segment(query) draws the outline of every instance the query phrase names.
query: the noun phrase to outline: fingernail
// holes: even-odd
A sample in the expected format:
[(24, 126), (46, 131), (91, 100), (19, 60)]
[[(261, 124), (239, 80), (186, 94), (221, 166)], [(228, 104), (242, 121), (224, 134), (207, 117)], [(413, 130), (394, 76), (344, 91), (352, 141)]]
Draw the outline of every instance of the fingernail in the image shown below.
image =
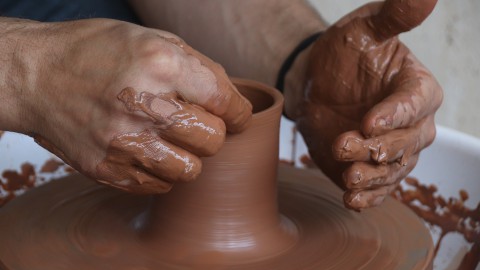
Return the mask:
[(344, 202), (346, 207), (351, 209), (358, 210), (359, 210), (366, 207), (366, 202), (360, 192), (353, 194), (354, 192), (347, 191), (344, 195)]
[(363, 146), (359, 140), (354, 138), (348, 138), (340, 149), (336, 149), (337, 159), (341, 160), (342, 161), (353, 161), (355, 153), (357, 153)]
[(190, 159), (186, 158), (184, 162), (185, 162), (185, 166), (179, 178), (180, 181), (187, 182), (194, 180), (198, 177), (201, 172), (202, 168), (202, 163), (200, 159)]
[(382, 126), (382, 127), (386, 125), (386, 123), (385, 119), (381, 118), (380, 118), (376, 120), (375, 126)]
[(347, 180), (349, 184), (353, 186), (357, 185), (362, 182), (362, 174), (360, 172), (356, 171), (352, 172), (346, 173)]
[(379, 118), (375, 121), (375, 125), (374, 128), (380, 127), (381, 128), (390, 128), (392, 125), (392, 119), (390, 118)]

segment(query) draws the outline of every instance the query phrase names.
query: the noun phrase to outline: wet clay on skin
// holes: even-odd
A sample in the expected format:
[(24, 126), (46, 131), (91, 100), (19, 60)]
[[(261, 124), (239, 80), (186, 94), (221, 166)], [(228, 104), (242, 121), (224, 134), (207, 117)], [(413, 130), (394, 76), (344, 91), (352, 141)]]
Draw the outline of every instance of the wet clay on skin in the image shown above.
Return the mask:
[(215, 156), (202, 159), (204, 167), (197, 181), (176, 184), (169, 193), (152, 196), (140, 196), (127, 193), (98, 184), (78, 174), (54, 181), (28, 192), (0, 209), (0, 260), (10, 269), (177, 269), (181, 268), (210, 269), (431, 269), (433, 244), (428, 231), (414, 213), (397, 201), (388, 198), (382, 206), (357, 213), (344, 208), (340, 191), (318, 171), (304, 170), (278, 165), (278, 148), (279, 120), (282, 107), (282, 97), (277, 91), (259, 84), (236, 79), (237, 88), (252, 101), (255, 111), (251, 127), (241, 134), (228, 135), (223, 148)]
[[(191, 56), (193, 61), (199, 61), (200, 65), (206, 67), (215, 74), (224, 74), (225, 78), (216, 78), (216, 91), (212, 91), (210, 91), (210, 95), (197, 96), (206, 100), (198, 100), (194, 103), (206, 104), (204, 107), (213, 108), (209, 111), (213, 114), (216, 115), (225, 120), (226, 127), (229, 132), (236, 133), (245, 129), (249, 124), (250, 117), (245, 117), (251, 115), (245, 112), (247, 111), (252, 112), (252, 106), (246, 98), (233, 98), (226, 96), (220, 97), (215, 92), (224, 89), (231, 89), (235, 94), (239, 94), (225, 73), (225, 71), (222, 66), (195, 50), (184, 42), (173, 38), (160, 37), (182, 49), (185, 53)], [(187, 80), (186, 84), (193, 86), (190, 88), (196, 91), (195, 82)], [(223, 102), (226, 97), (230, 102)], [(202, 73), (202, 71), (198, 70), (196, 72)]]
[[(329, 28), (312, 47), (309, 58), (308, 71), (306, 77), (306, 91), (296, 119), (298, 128), (307, 143), (311, 156), (325, 173), (341, 187), (352, 189), (348, 185), (353, 179), (345, 180), (343, 174), (352, 163), (347, 161), (369, 159), (377, 163), (397, 163), (401, 166), (414, 166), (414, 162), (419, 146), (425, 146), (434, 133), (434, 126), (421, 130), (416, 130), (418, 134), (409, 133), (407, 129), (390, 130), (390, 136), (384, 140), (376, 142), (373, 126), (386, 131), (394, 124), (411, 121), (417, 117), (432, 120), (425, 115), (418, 115), (417, 108), (423, 108), (427, 113), (434, 112), (442, 93), (424, 106), (419, 105), (425, 97), (420, 93), (415, 96), (408, 94), (395, 97), (399, 104), (383, 111), (370, 111), (379, 103), (404, 88), (417, 89), (426, 84), (425, 89), (435, 88), (436, 84), (430, 80), (428, 71), (418, 64), (406, 46), (401, 43), (395, 35), (407, 31), (416, 26), (429, 15), (436, 3), (432, 0), (418, 1), (407, 1), (387, 1), (370, 5), (371, 13), (362, 15), (357, 13), (358, 17), (344, 19)], [(369, 193), (373, 196), (358, 197), (358, 192), (352, 192), (345, 197), (346, 206), (356, 209), (371, 206), (369, 200), (375, 201), (376, 194)], [(398, 156), (390, 160), (386, 160), (386, 149), (396, 149), (394, 145), (402, 145)], [(339, 135), (358, 130), (358, 135), (348, 141), (338, 141)], [(377, 118), (375, 123), (364, 122), (367, 115), (373, 117), (389, 115), (385, 118)], [(359, 149), (365, 149), (367, 156), (349, 156), (353, 153), (357, 153)], [(370, 179), (369, 170), (365, 170), (364, 179)], [(378, 192), (379, 198), (386, 196), (386, 192)], [(367, 191), (372, 187), (362, 188), (355, 191)]]
[[(148, 92), (137, 93), (135, 89), (130, 87), (123, 89), (117, 98), (124, 104), (129, 113), (147, 115), (153, 123), (152, 127), (142, 131), (118, 135), (110, 142), (107, 151), (107, 155), (96, 168), (96, 177), (99, 182), (131, 192), (145, 194), (155, 194), (164, 193), (170, 190), (174, 182), (183, 181), (190, 181), (198, 177), (202, 167), (200, 157), (210, 156), (216, 153), (223, 144), (225, 137), (226, 130), (233, 132), (242, 130), (249, 124), (251, 108), (251, 104), (239, 94), (226, 75), (222, 67), (198, 52), (180, 40), (158, 36), (166, 41), (172, 43), (189, 56), (189, 61), (193, 61), (196, 69), (189, 72), (202, 74), (202, 79), (212, 82), (211, 86), (216, 84), (216, 89), (200, 89), (206, 93), (200, 95), (188, 92), (181, 92), (186, 96), (181, 96), (175, 92), (154, 95)], [(187, 89), (198, 89), (197, 84), (187, 78), (182, 82)], [(218, 93), (229, 89), (233, 92), (223, 96)], [(209, 112), (192, 103), (203, 104), (205, 108), (210, 108)]]
[[(122, 90), (118, 97), (130, 113), (141, 112), (148, 116), (153, 123), (152, 127), (141, 132), (123, 134), (116, 137), (111, 141), (107, 151), (107, 157), (96, 167), (99, 175), (99, 182), (135, 193), (145, 193), (149, 194), (162, 193), (169, 191), (175, 181), (190, 181), (198, 177), (202, 167), (199, 156), (209, 156), (217, 152), (223, 144), (225, 137), (225, 127), (221, 119), (207, 113), (200, 107), (186, 102), (175, 93), (160, 94), (156, 95), (146, 92), (137, 93), (134, 89), (129, 87)], [(105, 181), (101, 179), (117, 179), (117, 181)], [(161, 175), (155, 174), (161, 171)], [(198, 156), (193, 155), (195, 152)]]

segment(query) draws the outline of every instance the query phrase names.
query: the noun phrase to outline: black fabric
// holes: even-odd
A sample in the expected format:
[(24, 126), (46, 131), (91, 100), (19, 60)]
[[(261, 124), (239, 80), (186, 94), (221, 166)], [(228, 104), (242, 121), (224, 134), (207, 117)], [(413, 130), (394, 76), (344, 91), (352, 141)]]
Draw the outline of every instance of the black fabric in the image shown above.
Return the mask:
[(21, 18), (41, 21), (46, 22), (54, 22), (79, 19), (92, 18), (108, 18), (126, 21), (134, 23), (140, 24), (140, 21), (128, 4), (126, 0), (0, 0), (0, 16)]
[(286, 59), (280, 69), (277, 78), (276, 87), (279, 91), (283, 93), (285, 80), (285, 77), (288, 72), (292, 66), (295, 60), (300, 53), (307, 48), (320, 37), (323, 33), (324, 32), (320, 32), (312, 35), (308, 37), (298, 44), (297, 46), (292, 52)]
[[(324, 32), (318, 32), (308, 37), (298, 44), (291, 53), (286, 59), (280, 69), (278, 73), (276, 84), (276, 89), (283, 93), (285, 80), (285, 77), (288, 72), (292, 66), (299, 54), (317, 40), (323, 33)], [(292, 120), (286, 115), (285, 111), (283, 111), (283, 115), (288, 119)]]

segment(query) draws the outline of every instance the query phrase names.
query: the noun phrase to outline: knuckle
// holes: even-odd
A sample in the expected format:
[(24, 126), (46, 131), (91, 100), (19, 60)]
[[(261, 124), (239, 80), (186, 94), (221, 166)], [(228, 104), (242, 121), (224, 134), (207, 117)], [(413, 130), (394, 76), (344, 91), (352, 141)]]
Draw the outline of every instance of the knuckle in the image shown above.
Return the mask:
[(423, 145), (421, 145), (421, 148), (424, 148), (432, 144), (436, 136), (436, 129), (434, 121), (432, 117), (429, 117), (423, 125), (424, 125), (423, 132)]
[(435, 131), (433, 132), (429, 132), (429, 134), (428, 134), (425, 142), (425, 146), (423, 147), (426, 147), (432, 144), (435, 138)]
[(427, 136), (426, 144), (428, 145), (432, 144), (436, 136), (436, 129), (434, 125), (432, 125), (432, 127), (428, 129)]
[(441, 86), (438, 82), (434, 77), (430, 78), (433, 80), (432, 85), (433, 83), (432, 89), (430, 95), (433, 99), (433, 103), (432, 101), (433, 106), (433, 110), (435, 111), (439, 108), (443, 101), (444, 97), (444, 92)]
[(144, 70), (152, 73), (156, 77), (158, 77), (163, 80), (172, 80), (180, 75), (181, 69), (181, 56), (178, 50), (175, 46), (166, 44), (160, 40), (156, 39), (148, 39), (142, 42), (138, 49), (140, 54), (141, 64)]
[(213, 113), (219, 116), (223, 116), (227, 115), (233, 98), (233, 94), (231, 91), (219, 90), (215, 92), (211, 96), (210, 100), (212, 104), (212, 108), (214, 109)]

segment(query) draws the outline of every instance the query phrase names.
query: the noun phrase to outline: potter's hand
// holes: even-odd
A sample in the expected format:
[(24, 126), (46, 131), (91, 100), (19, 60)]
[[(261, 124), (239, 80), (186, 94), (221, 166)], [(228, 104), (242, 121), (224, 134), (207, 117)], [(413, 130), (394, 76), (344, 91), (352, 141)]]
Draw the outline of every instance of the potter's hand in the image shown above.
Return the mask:
[(415, 166), (420, 151), (431, 143), (435, 137), (434, 114), (442, 101), (442, 90), (438, 83), (426, 69), (398, 39), (398, 34), (409, 30), (420, 24), (430, 13), (436, 4), (436, 0), (388, 0), (384, 3), (373, 3), (365, 6), (348, 15), (327, 30), (324, 34), (313, 46), (310, 53), (305, 90), (296, 121), (314, 161), (329, 177), (346, 190), (344, 201), (347, 207), (358, 209), (379, 205), (384, 199)]
[(84, 174), (103, 183), (136, 193), (158, 193), (168, 191), (175, 181), (189, 181), (195, 179), (201, 170), (201, 157), (215, 154), (223, 144), (226, 131), (238, 132), (246, 128), (251, 117), (251, 104), (240, 95), (229, 80), (222, 67), (190, 47), (177, 37), (169, 33), (111, 20), (85, 20), (80, 21), (48, 25), (45, 36), (37, 34), (43, 43), (38, 46), (40, 58), (31, 71), (35, 84), (27, 105), (35, 114), (35, 125), (25, 133), (33, 134), (38, 143), (56, 154), (69, 164)]

